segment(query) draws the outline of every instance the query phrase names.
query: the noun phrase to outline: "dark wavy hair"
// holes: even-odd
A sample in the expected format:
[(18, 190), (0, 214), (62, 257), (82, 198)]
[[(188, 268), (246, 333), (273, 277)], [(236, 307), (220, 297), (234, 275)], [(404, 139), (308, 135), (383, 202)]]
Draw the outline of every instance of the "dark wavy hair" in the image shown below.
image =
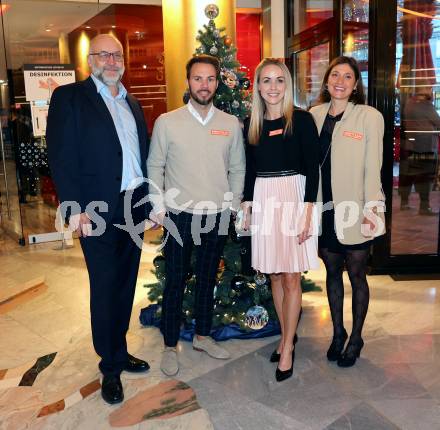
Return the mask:
[(319, 101), (322, 103), (330, 102), (331, 98), (327, 88), (328, 79), (331, 72), (334, 67), (343, 64), (348, 64), (354, 73), (357, 84), (350, 96), (349, 101), (355, 104), (365, 104), (366, 100), (362, 79), (357, 61), (354, 58), (346, 56), (339, 56), (332, 60), (327, 69), (324, 75), (320, 91), (319, 97)]
[(199, 54), (201, 55), (196, 55), (194, 56), (187, 62), (186, 67), (186, 73), (187, 79), (189, 79), (192, 66), (195, 64), (199, 63), (208, 64), (212, 65), (215, 68), (216, 74), (217, 81), (220, 73), (220, 64), (219, 59), (213, 56), (204, 54)]

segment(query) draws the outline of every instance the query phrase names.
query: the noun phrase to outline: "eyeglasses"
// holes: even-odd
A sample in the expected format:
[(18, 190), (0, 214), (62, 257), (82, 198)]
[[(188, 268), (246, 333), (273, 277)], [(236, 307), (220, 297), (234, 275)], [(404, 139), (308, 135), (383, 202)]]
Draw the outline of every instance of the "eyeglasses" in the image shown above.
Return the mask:
[(113, 52), (113, 53), (105, 51), (100, 51), (102, 52), (88, 54), (93, 56), (97, 55), (100, 60), (103, 61), (109, 61), (111, 56), (115, 62), (119, 62), (123, 61), (124, 56), (122, 53), (118, 52)]

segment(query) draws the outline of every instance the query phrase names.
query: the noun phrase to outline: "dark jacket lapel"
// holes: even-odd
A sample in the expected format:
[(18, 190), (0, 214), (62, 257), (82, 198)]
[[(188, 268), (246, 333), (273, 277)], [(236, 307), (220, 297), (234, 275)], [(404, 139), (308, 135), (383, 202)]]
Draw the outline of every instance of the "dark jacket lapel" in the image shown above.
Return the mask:
[(97, 88), (91, 77), (90, 77), (82, 82), (85, 92), (85, 93), (91, 102), (99, 112), (102, 116), (104, 120), (107, 125), (107, 129), (112, 131), (116, 140), (116, 141), (120, 143), (114, 123), (111, 115), (101, 95), (97, 92)]

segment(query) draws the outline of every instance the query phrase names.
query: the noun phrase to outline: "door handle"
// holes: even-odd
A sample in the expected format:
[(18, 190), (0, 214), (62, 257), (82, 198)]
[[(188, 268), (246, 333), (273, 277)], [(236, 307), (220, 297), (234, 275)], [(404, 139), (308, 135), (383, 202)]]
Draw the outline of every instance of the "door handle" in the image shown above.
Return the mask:
[(11, 214), (9, 197), (9, 193), (8, 180), (6, 167), (5, 152), (3, 136), (3, 130), (0, 125), (0, 144), (2, 160), (3, 168), (3, 173), (1, 174), (4, 178), (5, 187), (6, 195), (6, 202), (8, 218), (11, 219)]

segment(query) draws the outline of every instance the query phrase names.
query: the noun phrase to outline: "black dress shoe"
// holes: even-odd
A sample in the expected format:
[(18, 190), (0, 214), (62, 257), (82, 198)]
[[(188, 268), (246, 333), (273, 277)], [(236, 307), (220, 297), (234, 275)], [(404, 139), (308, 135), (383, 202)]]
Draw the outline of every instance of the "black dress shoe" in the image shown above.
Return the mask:
[(284, 371), (281, 370), (277, 367), (275, 375), (277, 381), (280, 382), (281, 382), (291, 377), (293, 373), (293, 367), (295, 356), (295, 349), (293, 349), (292, 354), (292, 364), (290, 368)]
[[(280, 352), (279, 354), (276, 348), (273, 353), (272, 353), (270, 358), (270, 362), (279, 362), (280, 358)], [(295, 334), (293, 342), (293, 345), (296, 345), (298, 338), (297, 334)]]
[(342, 354), (340, 358), (338, 359), (337, 364), (340, 367), (350, 367), (354, 365), (357, 359), (360, 355), (360, 353), (364, 345), (362, 338), (360, 341), (356, 341), (356, 343), (349, 341), (345, 350)]
[(340, 359), (344, 346), (348, 336), (344, 328), (344, 331), (343, 336), (334, 337), (336, 336), (334, 336), (331, 344), (327, 352), (327, 357), (329, 361), (336, 361)]
[(110, 404), (114, 404), (122, 402), (124, 398), (123, 388), (121, 382), (119, 375), (104, 375), (102, 380), (101, 393), (102, 397), (106, 402)]
[(137, 358), (129, 354), (128, 355), (127, 362), (123, 370), (134, 373), (139, 373), (148, 371), (150, 367), (148, 363), (145, 361)]

